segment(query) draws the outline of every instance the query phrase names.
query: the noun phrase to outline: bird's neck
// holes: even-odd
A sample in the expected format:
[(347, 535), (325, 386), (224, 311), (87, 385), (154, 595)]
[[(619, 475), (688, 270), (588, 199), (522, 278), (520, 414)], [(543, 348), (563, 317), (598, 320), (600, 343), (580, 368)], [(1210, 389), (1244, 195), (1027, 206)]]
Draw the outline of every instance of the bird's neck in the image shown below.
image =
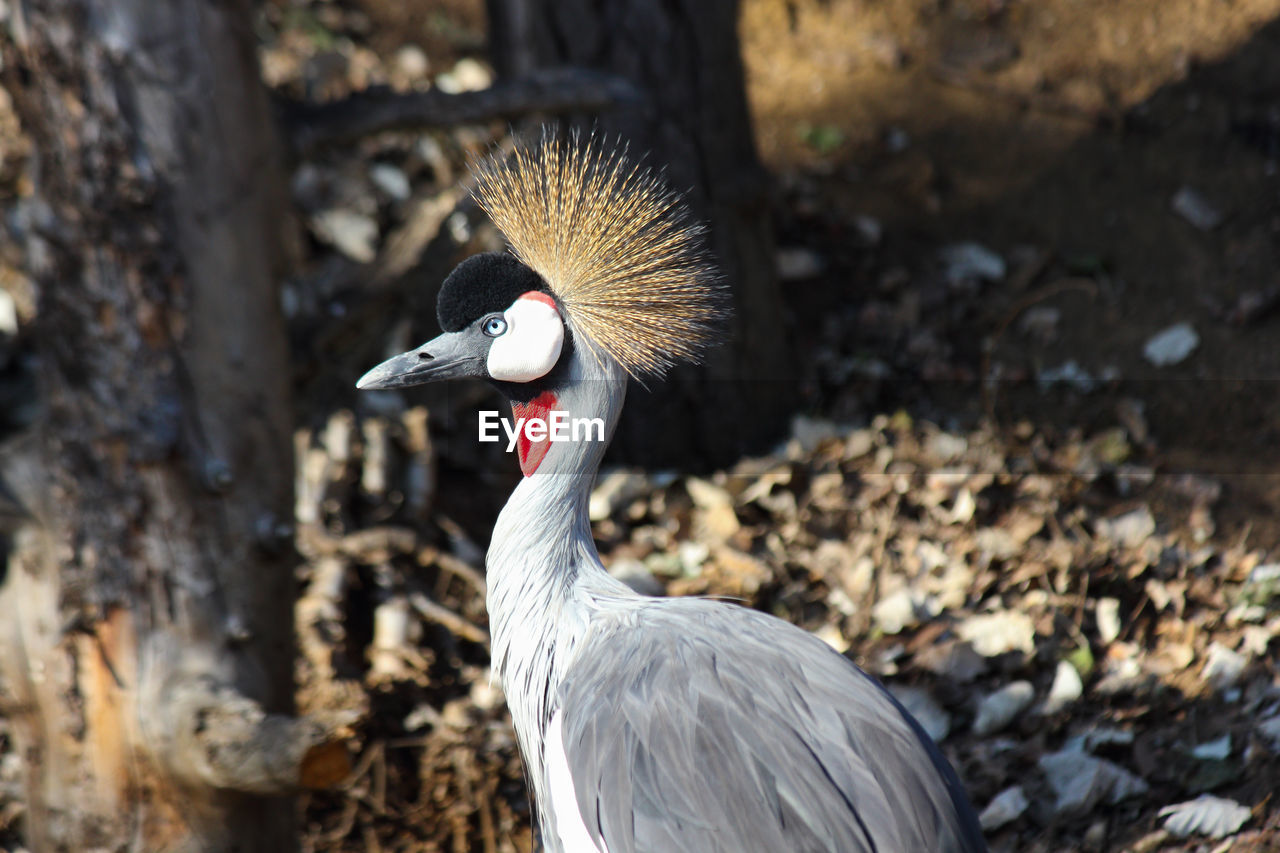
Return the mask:
[(591, 533), (587, 504), (596, 473), (620, 414), (626, 389), (626, 374), (613, 360), (579, 351), (573, 357), (567, 380), (530, 402), (513, 401), (513, 422), (524, 416), (546, 419), (558, 411), (568, 439), (540, 442), (521, 441), (518, 451), (525, 476), (498, 517), (487, 559), (488, 605), (492, 634), (494, 672), (501, 678), (532, 780), (540, 781), (542, 735), (554, 709), (556, 691), (602, 600), (622, 602), (635, 595), (603, 570)]

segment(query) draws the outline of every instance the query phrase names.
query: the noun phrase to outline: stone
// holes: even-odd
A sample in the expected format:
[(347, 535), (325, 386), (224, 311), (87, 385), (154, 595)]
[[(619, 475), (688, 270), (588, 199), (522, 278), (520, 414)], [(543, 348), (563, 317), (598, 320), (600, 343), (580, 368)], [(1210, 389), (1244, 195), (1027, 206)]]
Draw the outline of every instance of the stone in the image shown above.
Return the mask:
[(1199, 337), (1191, 323), (1182, 322), (1166, 328), (1149, 339), (1144, 346), (1143, 354), (1148, 361), (1158, 367), (1172, 366), (1180, 363), (1190, 356), (1199, 345)]
[(984, 736), (992, 734), (1006, 727), (1031, 704), (1034, 698), (1034, 689), (1028, 681), (1022, 680), (1012, 682), (985, 697), (980, 701), (973, 725), (974, 733)]
[(1021, 786), (1015, 785), (1005, 789), (995, 796), (979, 816), (980, 824), (984, 831), (990, 832), (1004, 826), (1020, 817), (1026, 810), (1029, 804), (1028, 798)]

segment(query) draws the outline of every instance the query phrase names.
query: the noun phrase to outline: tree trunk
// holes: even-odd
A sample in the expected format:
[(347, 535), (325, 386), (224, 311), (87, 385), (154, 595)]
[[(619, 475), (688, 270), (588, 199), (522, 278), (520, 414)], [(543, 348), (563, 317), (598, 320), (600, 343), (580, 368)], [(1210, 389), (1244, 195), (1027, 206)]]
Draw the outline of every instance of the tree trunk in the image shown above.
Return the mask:
[(651, 465), (691, 464), (722, 465), (780, 438), (797, 396), (792, 348), (774, 263), (767, 180), (757, 158), (747, 106), (736, 30), (738, 5), (734, 0), (572, 0), (488, 0), (492, 56), (501, 76), (516, 77), (537, 69), (565, 64), (613, 72), (631, 80), (649, 96), (640, 104), (607, 112), (597, 124), (604, 132), (623, 134), (636, 152), (648, 152), (651, 164), (665, 170), (672, 187), (686, 192), (696, 212), (711, 223), (713, 248), (732, 290), (735, 313), (725, 345), (710, 353), (705, 368), (676, 371), (668, 384), (655, 384), (652, 392), (635, 387), (615, 444), (622, 458)]
[(0, 661), (6, 708), (26, 775), (28, 844), (36, 851), (285, 851), (296, 847), (293, 803), (270, 796), (328, 782), (345, 770), (346, 752), (318, 722), (292, 718), (291, 414), (285, 337), (276, 283), (288, 244), (281, 163), (256, 60), (247, 0), (30, 0), (17, 6), (3, 48), (3, 80), (34, 143), (36, 196), (27, 203), (26, 251), (39, 296), (35, 329), (42, 414), (35, 433), (0, 456), (5, 479), (32, 517), (15, 539), (0, 595)]

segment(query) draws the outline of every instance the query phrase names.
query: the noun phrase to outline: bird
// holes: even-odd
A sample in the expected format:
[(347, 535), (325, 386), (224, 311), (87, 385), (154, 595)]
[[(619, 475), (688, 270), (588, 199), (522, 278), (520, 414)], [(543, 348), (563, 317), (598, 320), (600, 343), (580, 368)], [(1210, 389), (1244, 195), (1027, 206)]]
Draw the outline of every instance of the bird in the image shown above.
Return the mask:
[[(655, 381), (676, 363), (696, 360), (725, 333), (726, 287), (706, 246), (705, 231), (679, 193), (620, 140), (543, 130), (542, 135), (472, 165), (475, 198), (507, 241), (508, 250), (467, 257), (444, 279), (436, 303), (441, 335), (378, 365), (357, 381), (360, 389), (395, 389), (448, 379), (485, 379), (507, 398), (518, 426), (515, 450), (523, 476), (496, 520), (486, 561), (493, 672), (506, 695), (545, 849), (554, 853), (740, 853), (747, 851), (877, 851), (881, 853), (971, 853), (987, 849), (981, 827), (957, 774), (921, 726), (882, 685), (828, 645), (798, 626), (731, 601), (643, 596), (607, 573), (593, 540), (587, 507), (595, 476), (620, 415), (629, 381)], [(605, 440), (558, 440), (545, 425), (557, 416), (603, 420)]]

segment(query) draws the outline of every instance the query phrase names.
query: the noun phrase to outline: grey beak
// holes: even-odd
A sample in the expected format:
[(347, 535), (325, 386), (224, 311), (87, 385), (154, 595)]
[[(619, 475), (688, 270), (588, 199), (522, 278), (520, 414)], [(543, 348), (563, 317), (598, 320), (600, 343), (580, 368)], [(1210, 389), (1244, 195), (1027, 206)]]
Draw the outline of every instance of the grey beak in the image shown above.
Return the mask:
[(448, 379), (463, 378), (484, 378), (487, 374), (485, 365), (489, 340), (473, 333), (454, 332), (443, 334), (416, 349), (393, 357), (370, 370), (357, 381), (357, 389), (366, 390), (404, 388)]

